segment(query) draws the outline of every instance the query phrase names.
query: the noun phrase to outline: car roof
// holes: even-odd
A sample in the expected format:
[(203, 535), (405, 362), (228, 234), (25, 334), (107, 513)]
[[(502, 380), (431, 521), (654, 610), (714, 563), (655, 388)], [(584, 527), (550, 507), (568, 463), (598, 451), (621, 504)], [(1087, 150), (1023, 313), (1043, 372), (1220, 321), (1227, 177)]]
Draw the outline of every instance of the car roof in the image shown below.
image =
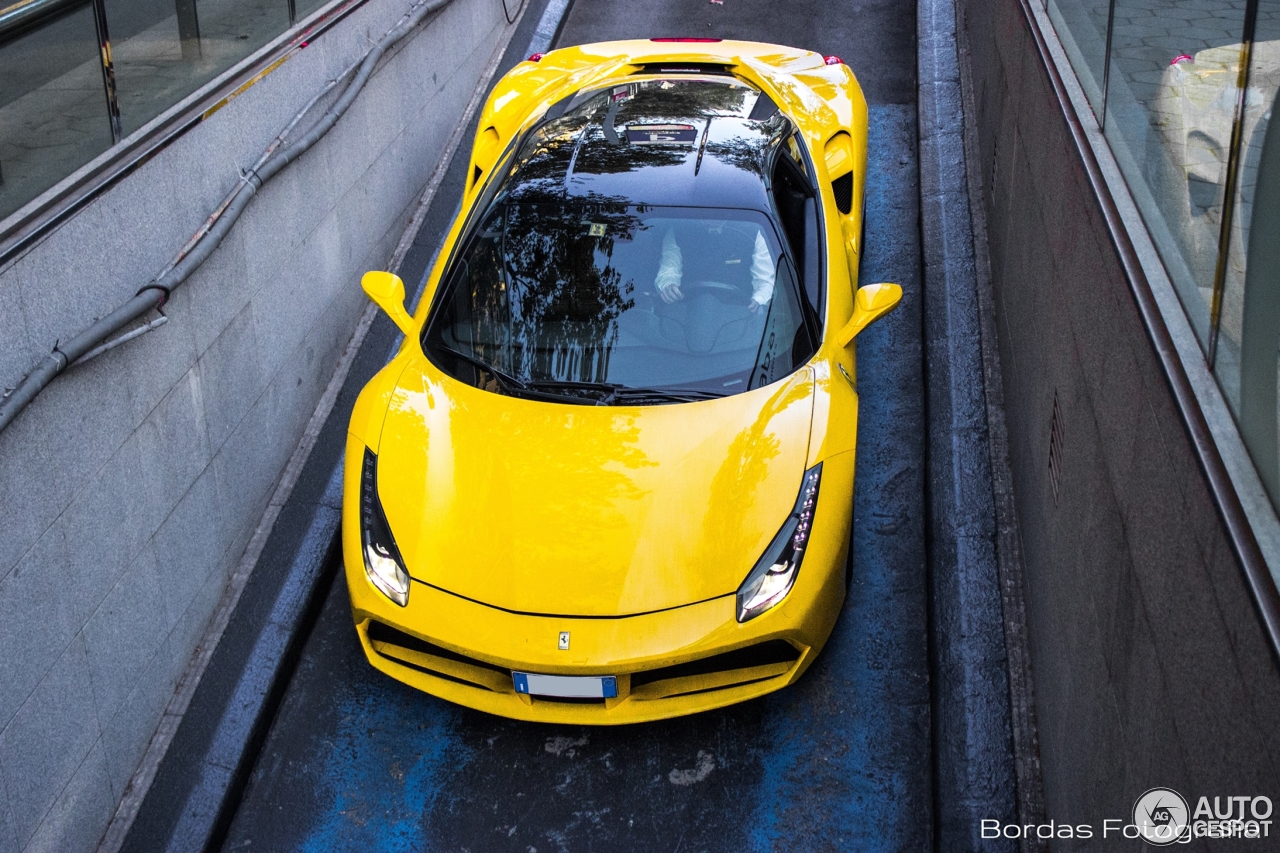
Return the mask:
[(765, 174), (771, 153), (785, 137), (791, 126), (765, 94), (737, 77), (696, 74), (640, 75), (591, 92), (580, 92), (554, 105), (523, 143), (504, 187), (506, 200), (520, 202), (605, 202), (662, 206), (694, 206), (769, 210)]

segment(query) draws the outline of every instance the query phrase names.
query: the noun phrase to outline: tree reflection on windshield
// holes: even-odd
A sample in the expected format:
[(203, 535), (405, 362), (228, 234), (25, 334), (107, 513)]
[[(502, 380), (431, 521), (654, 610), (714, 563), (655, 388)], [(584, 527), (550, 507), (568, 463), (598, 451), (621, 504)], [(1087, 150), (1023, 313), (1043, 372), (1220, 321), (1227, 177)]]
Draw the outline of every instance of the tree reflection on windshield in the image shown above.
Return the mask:
[[(612, 201), (589, 202), (499, 203), (488, 214), (447, 284), (424, 341), (425, 350), (452, 376), (487, 390), (541, 399), (575, 397), (577, 402), (616, 403), (672, 402), (737, 393), (777, 381), (795, 370), (813, 351), (792, 273), (768, 218), (757, 211), (651, 207)], [(670, 264), (673, 244), (681, 246), (679, 295), (658, 293), (659, 265)], [(652, 392), (647, 398), (637, 397), (636, 390)]]
[(504, 247), (510, 283), (510, 357), (518, 374), (582, 382), (604, 382), (609, 373), (609, 357), (618, 335), (617, 319), (634, 305), (634, 282), (612, 263), (616, 241), (632, 241), (641, 224), (642, 209), (604, 202), (591, 205), (549, 204), (508, 206)]

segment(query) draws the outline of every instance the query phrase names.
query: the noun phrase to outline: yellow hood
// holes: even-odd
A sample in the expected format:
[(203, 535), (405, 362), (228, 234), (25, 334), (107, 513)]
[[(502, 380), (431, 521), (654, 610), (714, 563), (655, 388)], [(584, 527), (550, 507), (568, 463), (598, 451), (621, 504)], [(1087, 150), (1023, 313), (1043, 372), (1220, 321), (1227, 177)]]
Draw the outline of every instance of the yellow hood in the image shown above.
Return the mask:
[(500, 396), (449, 379), (419, 356), (406, 367), (392, 398), (379, 444), (378, 491), (394, 537), (411, 577), (458, 595), (509, 610), (543, 614), (607, 616), (652, 612), (734, 592), (793, 507), (807, 458), (814, 382), (808, 369), (765, 388), (710, 401), (642, 407), (564, 405)]

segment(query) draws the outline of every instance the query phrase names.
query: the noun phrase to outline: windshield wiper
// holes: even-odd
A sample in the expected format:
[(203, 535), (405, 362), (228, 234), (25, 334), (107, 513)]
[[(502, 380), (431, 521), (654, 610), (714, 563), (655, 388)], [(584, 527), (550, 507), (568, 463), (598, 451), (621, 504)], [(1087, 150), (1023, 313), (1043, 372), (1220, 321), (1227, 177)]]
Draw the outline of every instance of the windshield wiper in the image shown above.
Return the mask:
[(652, 399), (670, 402), (689, 402), (720, 398), (727, 395), (721, 392), (693, 389), (674, 389), (631, 387), (622, 386), (615, 389), (608, 402), (625, 401), (633, 401), (641, 399)]
[(528, 393), (531, 389), (525, 382), (498, 369), (481, 359), (440, 343), (437, 348), (453, 356), (463, 360), (475, 367), (493, 376), (499, 385), (510, 394), (519, 395)]
[(567, 380), (529, 380), (528, 386), (537, 390), (542, 388), (593, 392), (600, 392), (604, 395), (595, 401), (597, 405), (609, 405), (621, 402), (633, 402), (641, 400), (658, 400), (666, 402), (687, 402), (718, 398), (726, 395), (720, 392), (691, 389), (672, 389), (637, 387), (603, 382), (586, 382)]
[[(665, 402), (688, 402), (717, 398), (727, 396), (721, 392), (692, 389), (671, 389), (636, 387), (604, 382), (588, 382), (569, 380), (522, 380), (494, 367), (484, 360), (443, 344), (437, 344), (436, 348), (468, 363), (482, 371), (491, 374), (504, 391), (514, 396), (539, 397), (582, 404), (608, 405), (643, 400), (659, 400)], [(585, 397), (570, 393), (555, 392), (588, 392), (594, 396)]]
[[(494, 367), (484, 360), (443, 344), (437, 344), (436, 348), (468, 363), (486, 373), (492, 375), (502, 389), (511, 396), (585, 404), (596, 404), (596, 398), (586, 399), (573, 395), (555, 393), (554, 389), (575, 390), (579, 389), (596, 390), (594, 383), (581, 383), (549, 381), (529, 381), (520, 379)], [(608, 391), (614, 386), (605, 386)]]
[(600, 382), (589, 382), (570, 380), (542, 379), (532, 379), (527, 381), (530, 387), (539, 388), (588, 391), (595, 392), (611, 393), (626, 387), (614, 383)]

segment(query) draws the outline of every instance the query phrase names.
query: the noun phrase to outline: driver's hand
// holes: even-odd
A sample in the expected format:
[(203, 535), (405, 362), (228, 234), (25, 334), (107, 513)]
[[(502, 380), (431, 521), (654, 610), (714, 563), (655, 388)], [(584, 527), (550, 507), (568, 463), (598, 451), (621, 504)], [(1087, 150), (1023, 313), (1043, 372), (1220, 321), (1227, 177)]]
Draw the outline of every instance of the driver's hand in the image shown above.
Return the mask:
[(664, 302), (670, 304), (683, 298), (683, 295), (678, 284), (674, 284), (664, 288), (659, 288), (659, 294)]

